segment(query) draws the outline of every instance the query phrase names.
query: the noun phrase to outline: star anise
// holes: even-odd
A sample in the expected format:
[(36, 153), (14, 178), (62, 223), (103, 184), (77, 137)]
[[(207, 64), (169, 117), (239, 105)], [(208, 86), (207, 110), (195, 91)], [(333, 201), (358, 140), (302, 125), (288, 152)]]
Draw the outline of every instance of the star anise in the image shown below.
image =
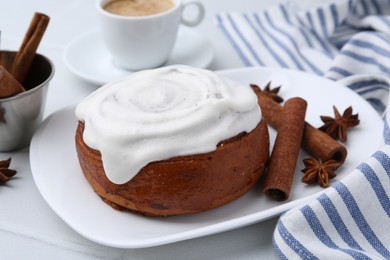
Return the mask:
[(335, 106), (333, 106), (334, 113), (336, 118), (334, 118), (327, 116), (319, 116), (324, 123), (325, 124), (318, 128), (336, 140), (338, 139), (342, 142), (345, 142), (347, 139), (347, 129), (355, 126), (359, 124), (360, 120), (358, 118), (358, 114), (353, 115), (351, 106), (347, 108), (344, 112), (342, 116), (341, 115)]
[(284, 101), (283, 98), (278, 95), (279, 89), (280, 91), (281, 86), (276, 87), (271, 89), (271, 82), (268, 82), (266, 86), (262, 89), (258, 86), (255, 84), (251, 84), (249, 85), (253, 88), (254, 87), (258, 88), (260, 92), (261, 92), (273, 100), (278, 103), (282, 103)]
[(310, 184), (318, 183), (320, 186), (325, 188), (329, 186), (329, 179), (336, 177), (335, 171), (342, 163), (335, 160), (329, 160), (323, 163), (321, 159), (317, 160), (313, 158), (304, 158), (303, 161), (305, 168), (301, 170), (304, 174), (302, 178), (302, 182)]
[(15, 170), (9, 168), (11, 162), (11, 158), (9, 158), (9, 159), (1, 161), (0, 162), (0, 184), (4, 184), (12, 177), (17, 173)]

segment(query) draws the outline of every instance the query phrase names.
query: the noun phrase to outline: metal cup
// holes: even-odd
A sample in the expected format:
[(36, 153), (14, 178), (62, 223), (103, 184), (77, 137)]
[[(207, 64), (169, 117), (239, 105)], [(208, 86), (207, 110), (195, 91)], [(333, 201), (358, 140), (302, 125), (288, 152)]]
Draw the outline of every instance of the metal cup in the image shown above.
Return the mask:
[[(36, 54), (28, 74), (23, 85), (27, 91), (8, 98), (0, 98), (0, 152), (7, 152), (19, 149), (29, 145), (34, 132), (41, 122), (43, 117), (43, 112), (49, 83), (54, 74), (54, 65), (48, 58), (40, 54)], [(0, 63), (4, 68), (9, 68), (17, 52), (9, 51), (0, 51)]]

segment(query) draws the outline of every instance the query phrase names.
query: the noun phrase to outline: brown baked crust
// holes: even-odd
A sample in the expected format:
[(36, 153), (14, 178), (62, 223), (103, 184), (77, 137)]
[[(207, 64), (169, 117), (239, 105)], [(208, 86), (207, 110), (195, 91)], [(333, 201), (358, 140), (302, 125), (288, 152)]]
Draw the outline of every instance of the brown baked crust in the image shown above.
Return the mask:
[(149, 216), (165, 216), (191, 214), (219, 207), (243, 195), (253, 187), (262, 175), (269, 157), (269, 138), (267, 124), (262, 120), (254, 130), (249, 133), (243, 133), (220, 143), (216, 150), (208, 153), (175, 157), (167, 160), (152, 162), (147, 165), (129, 182), (119, 185), (110, 182), (106, 176), (103, 167), (100, 152), (88, 147), (83, 140), (84, 123), (79, 122), (76, 132), (76, 147), (81, 169), (96, 193), (102, 197), (107, 203), (117, 209), (124, 208)]

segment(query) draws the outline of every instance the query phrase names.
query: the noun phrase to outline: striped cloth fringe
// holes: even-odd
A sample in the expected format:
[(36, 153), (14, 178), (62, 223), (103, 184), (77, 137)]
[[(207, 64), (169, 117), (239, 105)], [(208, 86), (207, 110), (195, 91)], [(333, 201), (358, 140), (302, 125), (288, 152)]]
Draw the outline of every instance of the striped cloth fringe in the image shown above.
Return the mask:
[(306, 10), (299, 9), (292, 0), (264, 11), (251, 13), (221, 13), (216, 16), (217, 24), (226, 36), (246, 66), (282, 67), (310, 72), (336, 81), (350, 88), (359, 94), (373, 106), (384, 119), (384, 128), (383, 135), (385, 145), (367, 160), (357, 167), (354, 172), (328, 189), (320, 196), (306, 205), (292, 209), (281, 216), (274, 232), (273, 243), (276, 251), (282, 259), (298, 258), (313, 259), (390, 259), (390, 114), (385, 112), (389, 103), (390, 71), (390, 0), (338, 0)]

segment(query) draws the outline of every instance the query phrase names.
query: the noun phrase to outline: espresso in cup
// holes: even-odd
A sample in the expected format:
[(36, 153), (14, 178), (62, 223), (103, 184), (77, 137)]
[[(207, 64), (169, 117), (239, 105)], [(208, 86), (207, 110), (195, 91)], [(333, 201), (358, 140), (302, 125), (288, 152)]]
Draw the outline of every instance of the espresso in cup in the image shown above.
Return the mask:
[(176, 5), (170, 0), (112, 0), (102, 7), (106, 10), (111, 13), (124, 16), (141, 16), (152, 15), (164, 12), (171, 9)]
[[(205, 9), (199, 0), (96, 0), (98, 13), (100, 18), (100, 27), (103, 40), (112, 57), (112, 61), (115, 66), (132, 71), (146, 69), (155, 68), (162, 65), (167, 61), (176, 41), (179, 25), (194, 26), (200, 23), (204, 17)], [(197, 16), (190, 19), (183, 16), (184, 11), (188, 6), (192, 6), (198, 9)], [(121, 13), (114, 14), (114, 11), (110, 11), (110, 5), (124, 6)], [(132, 15), (125, 14), (124, 9), (132, 10)], [(121, 10), (120, 6), (112, 9)]]

